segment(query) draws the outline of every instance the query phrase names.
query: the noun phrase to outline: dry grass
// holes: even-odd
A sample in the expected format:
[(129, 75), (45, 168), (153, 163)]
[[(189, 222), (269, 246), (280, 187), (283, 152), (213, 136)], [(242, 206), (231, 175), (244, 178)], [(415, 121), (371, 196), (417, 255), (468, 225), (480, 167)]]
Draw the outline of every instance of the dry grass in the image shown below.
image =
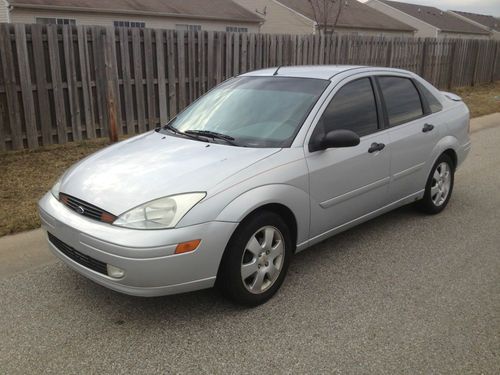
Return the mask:
[[(36, 203), (52, 186), (55, 181), (70, 165), (105, 146), (108, 141), (102, 140), (53, 146), (34, 151), (5, 152), (0, 155), (0, 236), (31, 229), (38, 228), (40, 224), (37, 212)], [(500, 82), (472, 88), (463, 88), (451, 90), (463, 98), (471, 110), (472, 118), (500, 111)]]
[(471, 117), (477, 117), (497, 112), (500, 112), (500, 81), (490, 84), (473, 87), (467, 87), (450, 90), (463, 98), (464, 101), (468, 106), (471, 111)]
[(91, 141), (61, 145), (57, 145), (34, 151), (21, 151), (0, 153), (0, 236), (36, 228), (40, 226), (37, 210), (37, 202), (52, 186), (60, 175), (72, 164), (106, 145), (106, 140)]

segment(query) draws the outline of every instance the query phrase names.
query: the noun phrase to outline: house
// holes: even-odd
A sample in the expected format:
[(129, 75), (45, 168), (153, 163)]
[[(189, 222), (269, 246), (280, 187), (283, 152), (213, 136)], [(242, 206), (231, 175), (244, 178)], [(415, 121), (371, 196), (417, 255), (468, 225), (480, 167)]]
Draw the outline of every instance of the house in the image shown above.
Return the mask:
[(0, 23), (4, 23), (9, 22), (9, 5), (7, 2), (7, 0), (0, 0)]
[(63, 24), (114, 26), (161, 28), (185, 30), (203, 30), (253, 32), (259, 32), (260, 24), (264, 21), (261, 17), (230, 0), (81, 0), (0, 0), (0, 22), (22, 23)]
[(482, 28), (444, 12), (434, 7), (420, 5), (386, 0), (369, 0), (366, 5), (408, 24), (417, 29), (416, 37), (456, 38), (490, 39), (490, 32)]
[(459, 18), (463, 20), (471, 23), (490, 32), (493, 39), (500, 40), (500, 20), (490, 15), (486, 15), (459, 11), (448, 11), (448, 13)]
[(348, 33), (362, 35), (371, 35), (376, 36), (380, 35), (413, 36), (416, 30), (407, 24), (382, 13), (356, 0), (341, 0), (342, 7), (338, 15), (338, 1), (334, 4), (330, 3), (326, 14), (320, 8), (314, 9), (309, 0), (233, 0), (266, 20), (261, 27), (261, 33), (294, 34), (310, 34), (319, 31), (324, 33), (326, 24), (326, 32), (333, 29), (339, 33)]

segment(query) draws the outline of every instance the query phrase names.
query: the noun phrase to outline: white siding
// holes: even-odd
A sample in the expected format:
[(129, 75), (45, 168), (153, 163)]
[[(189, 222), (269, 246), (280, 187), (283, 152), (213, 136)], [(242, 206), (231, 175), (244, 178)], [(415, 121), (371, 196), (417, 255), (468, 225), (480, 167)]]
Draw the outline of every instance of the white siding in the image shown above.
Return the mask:
[(6, 0), (0, 0), (0, 23), (10, 22), (9, 21), (9, 15), (8, 4)]
[[(260, 17), (266, 20), (259, 30), (263, 33), (276, 34), (310, 34), (314, 32), (314, 22), (295, 12), (272, 0), (232, 0), (240, 5), (253, 12)], [(266, 14), (262, 14), (265, 8)]]
[(148, 16), (125, 14), (96, 13), (90, 12), (75, 12), (14, 8), (10, 15), (10, 21), (13, 23), (36, 23), (36, 17), (53, 18), (62, 18), (75, 19), (77, 25), (88, 25), (113, 26), (113, 21), (130, 21), (145, 22), (147, 28), (154, 28), (175, 29), (175, 24), (186, 24), (201, 25), (202, 30), (215, 31), (226, 31), (226, 26), (247, 27), (249, 32), (259, 32), (259, 23), (251, 23), (228, 21), (208, 21), (204, 20), (155, 16)]
[(487, 40), (491, 38), (488, 34), (484, 35), (478, 34), (458, 33), (446, 32), (441, 32), (441, 30), (438, 34), (438, 38), (462, 39), (474, 39)]
[[(262, 33), (281, 34), (309, 34), (314, 33), (314, 22), (277, 2), (273, 0), (232, 0), (253, 12), (266, 20), (260, 29)], [(379, 36), (383, 35), (392, 36), (412, 36), (415, 34), (411, 31), (406, 32), (400, 31), (375, 30), (348, 28), (336, 28), (336, 32), (343, 34), (353, 34), (371, 36)], [(266, 14), (262, 14), (265, 8)]]
[(370, 29), (363, 29), (345, 28), (335, 27), (335, 32), (342, 35), (345, 34), (351, 34), (362, 36), (379, 36), (402, 37), (413, 37), (415, 32), (409, 31), (393, 31), (381, 29), (380, 30)]
[(369, 0), (365, 4), (387, 15), (392, 17), (413, 27), (417, 30), (414, 37), (437, 37), (438, 32), (438, 28), (437, 28), (403, 12), (396, 9), (381, 2), (377, 0)]

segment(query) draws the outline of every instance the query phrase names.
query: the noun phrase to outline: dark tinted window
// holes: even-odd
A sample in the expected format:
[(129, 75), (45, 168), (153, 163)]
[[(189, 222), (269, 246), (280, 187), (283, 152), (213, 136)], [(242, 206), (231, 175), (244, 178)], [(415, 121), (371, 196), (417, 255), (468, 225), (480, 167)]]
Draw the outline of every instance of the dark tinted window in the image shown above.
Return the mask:
[(369, 78), (363, 78), (358, 80), (348, 83), (339, 90), (335, 95), (320, 119), (317, 129), (314, 136), (318, 136), (319, 132), (327, 133), (332, 130), (347, 129), (356, 132), (360, 137), (377, 131), (378, 127), (377, 110), (372, 86)]
[(429, 106), (429, 108), (432, 114), (433, 113), (438, 112), (442, 110), (442, 105), (439, 101), (425, 86), (418, 82), (417, 83), (421, 93), (425, 98)]
[(398, 77), (379, 77), (379, 81), (384, 98), (388, 114), (390, 127), (411, 121), (422, 116), (423, 112), (422, 106), (419, 94), (413, 83), (410, 79)]

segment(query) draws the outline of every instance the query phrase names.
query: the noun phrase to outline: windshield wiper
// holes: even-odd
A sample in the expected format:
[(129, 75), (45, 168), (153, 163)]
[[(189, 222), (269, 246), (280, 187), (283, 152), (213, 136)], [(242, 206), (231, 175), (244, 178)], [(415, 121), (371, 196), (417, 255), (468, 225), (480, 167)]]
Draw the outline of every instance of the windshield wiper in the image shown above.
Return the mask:
[(203, 136), (210, 137), (213, 139), (220, 139), (225, 141), (229, 144), (236, 146), (238, 146), (239, 145), (235, 142), (233, 141), (236, 139), (228, 135), (211, 131), (205, 130), (188, 130), (184, 133), (194, 135), (199, 135)]
[(170, 124), (166, 124), (163, 128), (168, 130), (176, 134), (187, 137), (193, 139), (195, 139), (200, 141), (207, 142), (207, 141), (203, 139), (195, 135), (197, 134), (192, 134), (187, 132), (183, 132), (177, 129), (171, 125)]

